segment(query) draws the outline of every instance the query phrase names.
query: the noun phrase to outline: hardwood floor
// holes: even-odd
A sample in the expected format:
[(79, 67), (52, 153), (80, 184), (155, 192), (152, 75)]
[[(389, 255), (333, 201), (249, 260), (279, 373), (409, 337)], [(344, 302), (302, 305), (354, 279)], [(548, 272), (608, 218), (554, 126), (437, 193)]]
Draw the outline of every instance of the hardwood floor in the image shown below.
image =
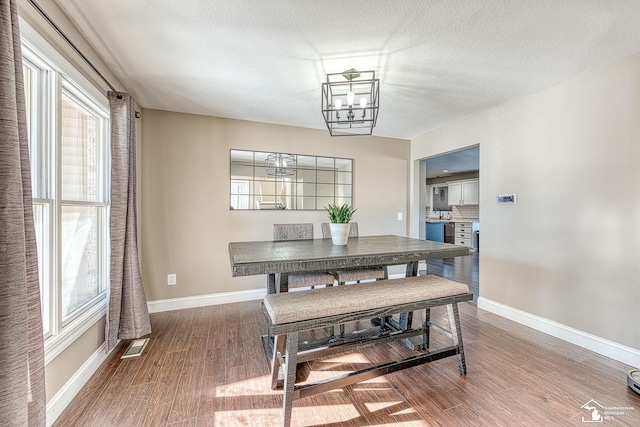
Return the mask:
[(467, 284), (471, 292), (474, 296), (474, 304), (479, 296), (479, 254), (473, 251), (469, 256), (465, 256), (452, 258), (429, 260), (427, 263), (427, 272), (448, 279)]
[[(632, 368), (479, 309), (472, 303), (462, 303), (460, 311), (468, 371), (467, 377), (459, 374), (455, 358), (449, 358), (294, 402), (293, 426), (366, 426), (370, 425), (409, 426), (579, 426), (590, 415), (582, 406), (593, 400), (604, 407), (631, 408), (605, 421), (605, 425), (640, 426), (640, 397), (626, 386), (626, 374)], [(258, 301), (254, 301), (152, 314), (152, 339), (142, 357), (120, 360), (127, 343), (122, 343), (80, 392), (57, 421), (55, 426), (275, 426), (281, 424), (281, 392), (271, 390), (268, 364), (260, 343), (260, 337), (267, 329)], [(304, 370), (311, 380), (387, 360), (409, 355), (413, 352), (399, 342), (365, 348), (360, 351), (309, 363)], [(450, 344), (445, 337), (432, 333), (432, 348)], [(440, 307), (432, 311), (432, 319), (443, 319), (447, 311)]]

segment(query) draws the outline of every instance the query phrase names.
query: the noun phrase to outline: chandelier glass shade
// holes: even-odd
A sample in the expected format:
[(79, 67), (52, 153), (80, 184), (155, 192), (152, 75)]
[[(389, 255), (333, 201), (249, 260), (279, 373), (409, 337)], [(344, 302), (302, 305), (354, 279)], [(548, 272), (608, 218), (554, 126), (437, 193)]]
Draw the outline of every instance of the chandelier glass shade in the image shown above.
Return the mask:
[(327, 81), (322, 84), (322, 113), (331, 136), (371, 135), (377, 119), (379, 104), (379, 79), (375, 79), (375, 71), (365, 71), (361, 72), (353, 69), (339, 73), (327, 74)]
[(278, 153), (268, 155), (265, 161), (265, 168), (267, 175), (276, 176), (290, 176), (295, 174), (296, 168), (296, 159), (294, 155)]

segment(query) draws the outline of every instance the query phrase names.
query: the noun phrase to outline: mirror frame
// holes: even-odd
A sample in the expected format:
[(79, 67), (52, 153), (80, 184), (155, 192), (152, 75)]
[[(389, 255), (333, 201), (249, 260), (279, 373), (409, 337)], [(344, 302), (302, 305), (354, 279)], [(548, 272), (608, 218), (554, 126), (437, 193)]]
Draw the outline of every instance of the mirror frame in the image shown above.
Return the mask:
[(353, 159), (346, 158), (259, 151), (230, 149), (230, 210), (324, 210), (329, 203), (340, 205), (346, 203), (353, 205)]

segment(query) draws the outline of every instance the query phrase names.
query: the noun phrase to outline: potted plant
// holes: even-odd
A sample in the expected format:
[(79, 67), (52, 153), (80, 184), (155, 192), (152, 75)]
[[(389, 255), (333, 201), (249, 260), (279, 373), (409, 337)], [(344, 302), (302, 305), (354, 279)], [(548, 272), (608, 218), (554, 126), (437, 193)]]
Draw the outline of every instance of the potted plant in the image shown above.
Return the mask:
[(348, 239), (350, 228), (350, 221), (356, 209), (354, 209), (348, 204), (346, 203), (339, 207), (335, 204), (330, 204), (324, 208), (327, 210), (330, 223), (330, 227), (333, 245), (346, 245)]

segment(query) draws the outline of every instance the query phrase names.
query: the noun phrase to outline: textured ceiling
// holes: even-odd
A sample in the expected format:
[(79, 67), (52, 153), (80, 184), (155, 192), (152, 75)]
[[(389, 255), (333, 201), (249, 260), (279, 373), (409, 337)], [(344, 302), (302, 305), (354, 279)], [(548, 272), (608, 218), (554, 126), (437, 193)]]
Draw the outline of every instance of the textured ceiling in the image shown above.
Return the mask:
[(320, 129), (326, 129), (320, 109), (321, 84), (328, 74), (350, 69), (375, 70), (380, 80), (380, 112), (374, 135), (410, 139), (462, 119), (477, 112), (538, 91), (608, 63), (640, 51), (640, 0), (492, 0), (406, 1), (202, 0), (177, 1), (91, 0), (56, 0), (142, 107)]

